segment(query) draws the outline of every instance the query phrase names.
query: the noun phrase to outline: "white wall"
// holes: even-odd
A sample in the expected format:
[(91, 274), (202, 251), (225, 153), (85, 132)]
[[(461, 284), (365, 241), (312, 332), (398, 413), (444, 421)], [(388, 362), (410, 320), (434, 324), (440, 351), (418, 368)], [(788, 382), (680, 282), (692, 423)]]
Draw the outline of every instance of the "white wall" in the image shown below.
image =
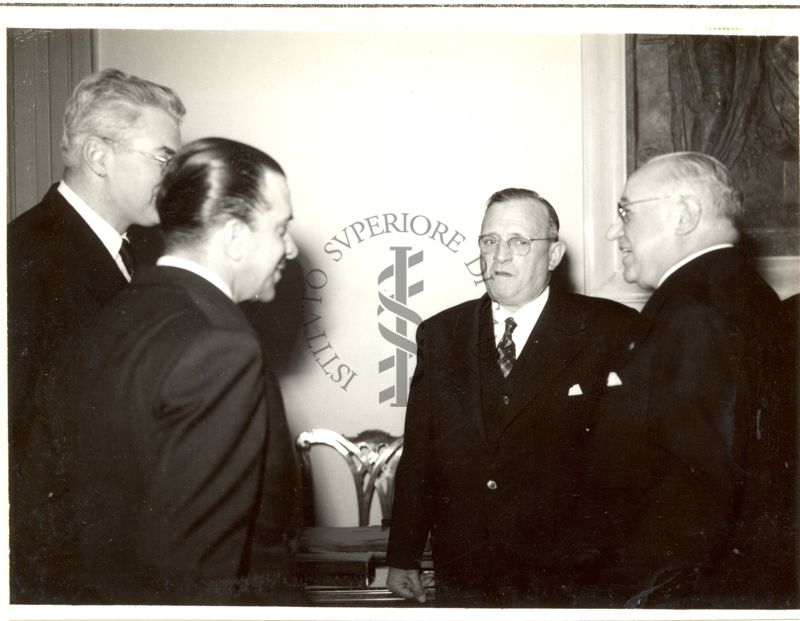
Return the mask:
[[(291, 370), (281, 380), (293, 433), (312, 427), (328, 427), (350, 434), (372, 427), (402, 434), (404, 409), (379, 402), (380, 391), (394, 384), (394, 370), (379, 372), (378, 363), (396, 351), (379, 333), (378, 322), (394, 330), (395, 318), (388, 310), (378, 315), (378, 292), (394, 294), (394, 279), (378, 282), (380, 272), (395, 261), (392, 247), (406, 246), (424, 255), (421, 263), (408, 269), (409, 284), (423, 280), (423, 290), (408, 299), (408, 306), (422, 317), (482, 293), (465, 265), (477, 257), (476, 242), (485, 201), (493, 191), (510, 186), (534, 188), (556, 205), (570, 252), (569, 272), (579, 290), (583, 282), (583, 182), (580, 35), (287, 32), (201, 32), (101, 30), (98, 37), (99, 68), (112, 66), (174, 87), (189, 109), (184, 126), (185, 141), (215, 134), (256, 145), (277, 159), (287, 171), (296, 211), (292, 231), (301, 247), (303, 271), (322, 270), (328, 280), (323, 288), (306, 290), (307, 338), (324, 331), (327, 336), (298, 343)], [(349, 524), (355, 520), (354, 504), (334, 500), (335, 486), (351, 486), (343, 470), (330, 481), (319, 500), (329, 524)], [(324, 252), (326, 244), (357, 220), (378, 234), (346, 249), (333, 242), (343, 253)], [(385, 213), (395, 214), (399, 226), (404, 212), (413, 218), (416, 232), (429, 234), (386, 232)], [(338, 383), (325, 374), (339, 364), (347, 364)], [(315, 463), (332, 470), (337, 460), (315, 456)], [(321, 368), (334, 352), (339, 358), (325, 369)], [(312, 350), (331, 344), (314, 359)], [(409, 323), (406, 333), (413, 338), (415, 325)], [(431, 239), (438, 222), (440, 235)]]

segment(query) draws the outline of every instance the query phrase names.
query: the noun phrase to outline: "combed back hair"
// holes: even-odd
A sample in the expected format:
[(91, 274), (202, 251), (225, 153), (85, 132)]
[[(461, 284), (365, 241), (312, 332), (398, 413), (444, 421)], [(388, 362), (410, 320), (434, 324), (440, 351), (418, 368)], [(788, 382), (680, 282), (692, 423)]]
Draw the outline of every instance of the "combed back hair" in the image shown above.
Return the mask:
[(81, 150), (87, 138), (93, 136), (123, 141), (146, 107), (160, 108), (168, 114), (179, 124), (186, 111), (179, 97), (169, 88), (111, 68), (87, 76), (76, 87), (67, 103), (64, 118), (61, 146), (64, 162), (67, 168), (75, 169), (79, 166)]
[(212, 137), (196, 140), (184, 146), (174, 157), (167, 166), (156, 197), (156, 206), (167, 249), (191, 245), (203, 240), (215, 226), (230, 218), (237, 218), (248, 224), (252, 223), (256, 212), (272, 209), (264, 199), (265, 173), (269, 170), (285, 177), (282, 167), (267, 154), (251, 146), (228, 139)]
[(736, 185), (728, 168), (714, 157), (698, 152), (677, 152), (659, 156), (648, 161), (647, 165), (660, 164), (662, 178), (671, 185), (684, 188), (704, 199), (704, 205), (710, 206), (710, 215), (722, 218), (737, 223), (742, 215), (742, 196)]
[(496, 192), (488, 199), (486, 206), (486, 210), (494, 204), (518, 199), (537, 202), (541, 204), (546, 208), (548, 215), (548, 229), (546, 233), (549, 236), (557, 239), (559, 234), (560, 224), (557, 213), (550, 202), (533, 190), (518, 188), (507, 188)]

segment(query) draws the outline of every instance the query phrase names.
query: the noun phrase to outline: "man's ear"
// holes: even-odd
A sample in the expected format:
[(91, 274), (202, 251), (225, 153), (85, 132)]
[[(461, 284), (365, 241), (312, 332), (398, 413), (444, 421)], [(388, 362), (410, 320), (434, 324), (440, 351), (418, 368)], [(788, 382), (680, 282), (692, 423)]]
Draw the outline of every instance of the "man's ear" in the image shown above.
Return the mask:
[(99, 177), (106, 177), (108, 170), (108, 151), (111, 147), (108, 143), (97, 137), (93, 136), (89, 136), (84, 142), (81, 151), (81, 157), (84, 163), (93, 173)]
[(551, 244), (549, 251), (549, 270), (552, 271), (559, 265), (566, 251), (566, 243), (562, 241), (556, 241)]
[(232, 217), (227, 219), (223, 225), (220, 233), (222, 237), (224, 253), (230, 259), (235, 262), (239, 262), (246, 256), (247, 252), (246, 245), (252, 232), (249, 226), (239, 218)]
[(702, 216), (702, 206), (697, 197), (691, 196), (682, 197), (679, 203), (679, 216), (676, 231), (678, 235), (686, 235), (692, 232), (700, 223)]

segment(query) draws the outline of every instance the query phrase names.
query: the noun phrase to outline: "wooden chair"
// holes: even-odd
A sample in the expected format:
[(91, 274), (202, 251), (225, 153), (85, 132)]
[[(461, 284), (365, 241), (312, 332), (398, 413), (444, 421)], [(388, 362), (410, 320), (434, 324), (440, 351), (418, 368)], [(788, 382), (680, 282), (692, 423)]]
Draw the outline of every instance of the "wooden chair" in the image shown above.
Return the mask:
[[(298, 434), (296, 445), (300, 459), (302, 481), (304, 489), (304, 511), (306, 524), (297, 556), (298, 565), (311, 604), (323, 606), (408, 606), (409, 602), (390, 593), (385, 584), (387, 571), (386, 554), (394, 490), (394, 478), (403, 447), (403, 436), (394, 436), (380, 430), (366, 430), (354, 436), (344, 436), (329, 429), (312, 429)], [(332, 448), (344, 458), (352, 474), (358, 505), (358, 526), (344, 527), (315, 526), (311, 447), (320, 445)], [(377, 493), (382, 519), (382, 525), (369, 525), (371, 506)], [(429, 547), (423, 559), (423, 569), (433, 571)], [(427, 593), (432, 602), (436, 596), (432, 586)]]
[(394, 436), (380, 430), (365, 430), (355, 436), (345, 436), (328, 429), (312, 429), (298, 434), (296, 445), (300, 458), (301, 473), (304, 491), (304, 510), (306, 526), (314, 526), (313, 477), (311, 459), (311, 446), (323, 445), (334, 449), (344, 458), (351, 472), (355, 487), (358, 506), (358, 526), (365, 527), (369, 524), (371, 508), (376, 492), (380, 506), (383, 526), (388, 527), (390, 522), (394, 489), (394, 478), (403, 447), (403, 437)]

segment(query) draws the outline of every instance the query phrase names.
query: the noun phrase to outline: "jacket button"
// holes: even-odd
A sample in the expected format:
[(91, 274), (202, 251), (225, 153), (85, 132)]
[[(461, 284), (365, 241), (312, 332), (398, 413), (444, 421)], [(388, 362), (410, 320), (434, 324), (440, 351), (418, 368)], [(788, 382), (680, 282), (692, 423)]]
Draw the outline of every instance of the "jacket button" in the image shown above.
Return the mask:
[(491, 490), (496, 490), (497, 488), (497, 483), (493, 480), (488, 480), (486, 484), (487, 488)]
[(507, 406), (510, 402), (510, 398), (508, 395), (504, 395), (502, 399), (503, 403)]

